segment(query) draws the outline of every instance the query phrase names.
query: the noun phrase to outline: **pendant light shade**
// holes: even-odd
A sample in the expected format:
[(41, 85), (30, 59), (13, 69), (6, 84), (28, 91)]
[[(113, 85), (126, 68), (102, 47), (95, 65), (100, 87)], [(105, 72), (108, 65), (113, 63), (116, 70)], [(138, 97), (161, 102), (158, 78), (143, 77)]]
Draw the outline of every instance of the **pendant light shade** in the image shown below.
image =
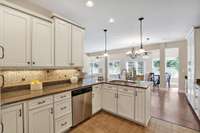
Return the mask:
[(140, 58), (146, 58), (144, 59), (148, 58), (150, 53), (143, 48), (143, 22), (144, 18), (142, 17), (138, 19), (140, 23), (140, 48), (137, 50), (134, 49), (134, 48), (130, 51), (129, 51), (126, 53), (129, 57), (133, 59)]

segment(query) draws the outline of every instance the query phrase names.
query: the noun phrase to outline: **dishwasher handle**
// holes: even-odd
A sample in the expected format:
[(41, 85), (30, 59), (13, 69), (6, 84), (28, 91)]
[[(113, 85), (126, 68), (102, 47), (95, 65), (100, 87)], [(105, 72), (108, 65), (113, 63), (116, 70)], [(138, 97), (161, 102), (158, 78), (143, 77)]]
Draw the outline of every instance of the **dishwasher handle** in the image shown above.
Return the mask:
[(75, 96), (81, 95), (82, 94), (87, 93), (92, 91), (92, 87), (87, 87), (89, 88), (84, 88), (72, 91), (72, 97)]

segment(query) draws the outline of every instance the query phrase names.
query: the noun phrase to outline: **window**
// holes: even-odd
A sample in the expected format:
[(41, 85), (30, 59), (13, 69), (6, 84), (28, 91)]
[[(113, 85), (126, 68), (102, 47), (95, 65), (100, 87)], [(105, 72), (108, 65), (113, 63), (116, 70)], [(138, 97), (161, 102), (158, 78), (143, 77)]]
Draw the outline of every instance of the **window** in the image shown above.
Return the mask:
[(120, 61), (119, 60), (115, 61), (117, 60), (113, 61), (110, 61), (108, 65), (109, 74), (112, 75), (112, 74), (117, 75), (115, 74), (120, 74)]
[(91, 62), (90, 65), (90, 75), (97, 74), (99, 74), (99, 63), (97, 62)]
[(179, 58), (178, 57), (176, 58), (167, 58), (166, 61), (166, 70), (165, 71), (170, 74), (173, 78), (177, 78), (178, 77), (179, 67)]
[(156, 75), (160, 75), (160, 59), (153, 59), (152, 62), (152, 72)]
[(142, 61), (130, 61), (128, 62), (127, 63), (127, 71), (130, 73), (134, 72), (135, 71), (136, 71), (136, 75), (144, 75), (144, 62)]

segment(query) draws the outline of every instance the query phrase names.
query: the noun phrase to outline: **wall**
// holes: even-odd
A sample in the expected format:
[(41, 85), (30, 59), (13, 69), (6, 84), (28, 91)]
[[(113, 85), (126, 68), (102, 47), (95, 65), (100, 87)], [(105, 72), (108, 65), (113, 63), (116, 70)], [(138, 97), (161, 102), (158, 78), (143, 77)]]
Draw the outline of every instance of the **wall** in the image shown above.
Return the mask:
[(3, 74), (5, 78), (5, 87), (9, 87), (13, 86), (22, 85), (31, 84), (29, 83), (33, 80), (39, 80), (43, 82), (52, 81), (68, 80), (73, 76), (80, 76), (80, 74), (78, 70), (10, 70), (6, 71), (0, 71), (0, 74)]
[[(151, 59), (145, 60), (144, 61), (146, 65), (145, 66), (146, 73), (148, 73), (152, 71), (152, 59), (157, 58), (159, 57), (161, 62), (160, 77), (161, 75), (161, 88), (164, 88), (165, 86), (165, 77), (164, 79), (165, 71), (165, 49), (168, 48), (178, 48), (179, 50), (180, 65), (179, 76), (179, 90), (180, 92), (184, 92), (185, 90), (185, 80), (184, 78), (186, 74), (187, 76), (187, 42), (186, 40), (182, 40), (182, 41), (171, 42), (154, 44), (150, 45), (145, 45), (145, 49), (149, 50), (154, 52), (155, 50), (160, 54), (157, 54), (153, 55)], [(125, 49), (110, 50), (109, 53), (109, 59), (112, 60), (121, 60), (122, 64), (122, 67), (125, 68), (125, 62), (128, 60), (132, 60), (128, 57), (127, 57), (125, 53), (128, 51), (130, 51), (130, 48), (123, 48)], [(93, 58), (99, 55), (102, 55), (102, 52), (96, 52), (94, 53), (88, 53), (88, 56)], [(87, 63), (86, 61), (85, 63)]]

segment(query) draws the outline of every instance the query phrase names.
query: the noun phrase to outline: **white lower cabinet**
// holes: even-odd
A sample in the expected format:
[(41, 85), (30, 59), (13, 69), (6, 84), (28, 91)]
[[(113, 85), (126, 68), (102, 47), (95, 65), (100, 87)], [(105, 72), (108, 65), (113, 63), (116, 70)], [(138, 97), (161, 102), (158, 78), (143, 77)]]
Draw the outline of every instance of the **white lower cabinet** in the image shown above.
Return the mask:
[(4, 128), (4, 132), (2, 133), (23, 133), (23, 112), (22, 105), (15, 105), (7, 108), (3, 108), (2, 111), (2, 123)]
[(96, 85), (92, 87), (92, 114), (94, 114), (101, 110), (102, 106), (101, 108), (101, 104), (102, 90), (101, 92), (102, 85)]
[(105, 110), (115, 114), (117, 113), (117, 88), (114, 86), (108, 85), (104, 85), (104, 87), (102, 91), (102, 108)]
[(60, 94), (54, 95), (54, 113), (55, 129), (55, 133), (62, 133), (68, 130), (72, 125), (72, 106), (71, 102), (72, 104), (71, 97), (71, 92), (65, 92)]
[[(32, 100), (28, 102), (29, 108), (28, 112), (29, 116), (29, 133), (54, 133), (54, 119), (53, 114), (54, 116), (53, 105), (53, 100), (51, 96), (50, 97), (46, 97), (33, 100)], [(34, 109), (33, 107), (34, 104)]]
[(145, 95), (145, 92), (142, 90), (136, 89), (135, 96), (135, 121), (139, 122), (140, 123), (144, 123), (145, 121), (145, 105), (144, 107), (145, 103), (145, 97), (144, 99)]
[(132, 88), (132, 92), (130, 89), (130, 93), (127, 87), (126, 88), (124, 87), (120, 88), (122, 89), (118, 89), (118, 107), (117, 105), (118, 109), (117, 107), (118, 115), (119, 115), (128, 119), (133, 120), (134, 120), (134, 100), (135, 102), (134, 97), (134, 92)]

